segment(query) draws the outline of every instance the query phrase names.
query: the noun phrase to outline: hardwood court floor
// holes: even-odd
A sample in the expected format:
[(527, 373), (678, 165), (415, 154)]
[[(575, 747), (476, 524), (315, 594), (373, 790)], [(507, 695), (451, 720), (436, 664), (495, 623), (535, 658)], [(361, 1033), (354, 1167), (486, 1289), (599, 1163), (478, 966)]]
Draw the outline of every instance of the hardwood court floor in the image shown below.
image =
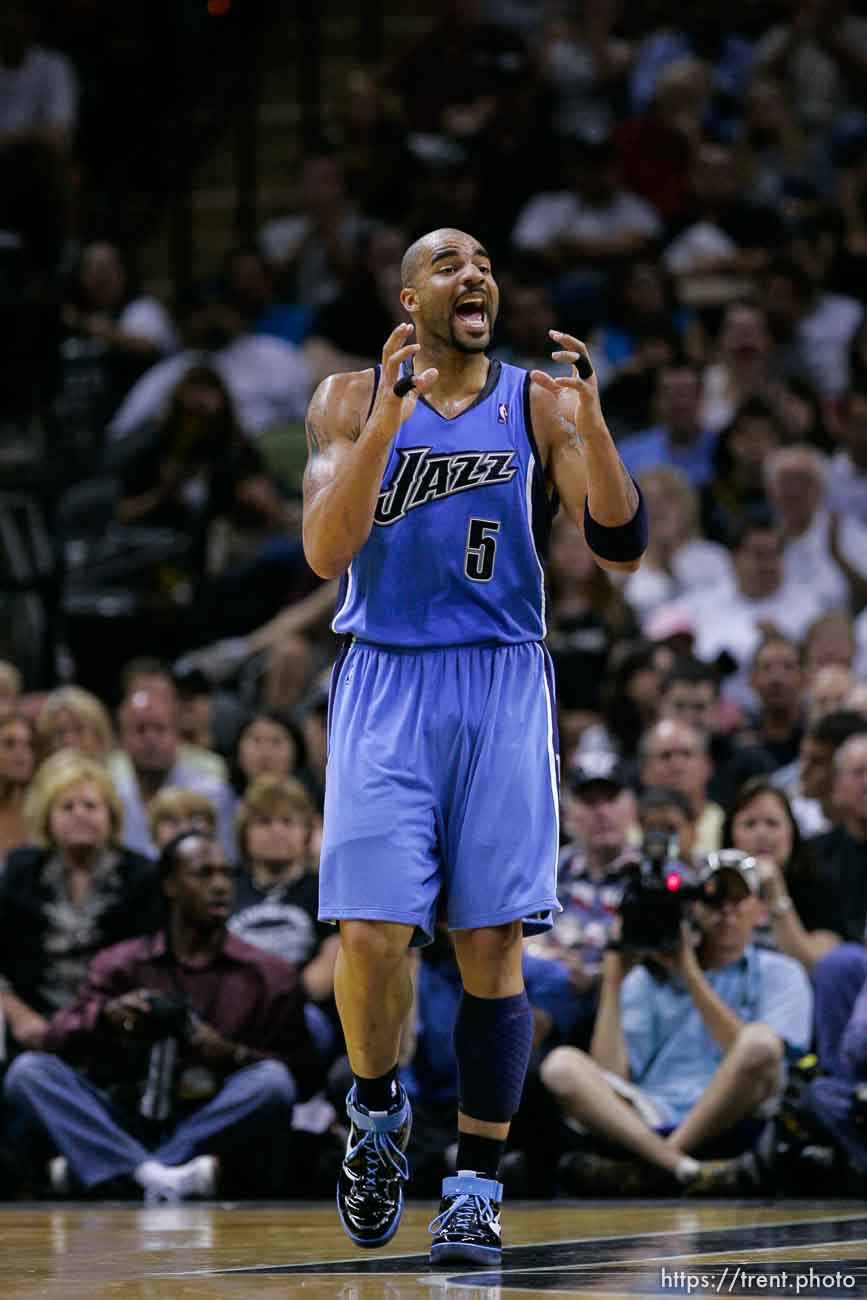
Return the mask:
[(0, 1211), (0, 1299), (8, 1300), (240, 1300), (326, 1300), (537, 1300), (550, 1296), (619, 1297), (690, 1295), (867, 1297), (867, 1206), (859, 1202), (607, 1202), (557, 1202), (512, 1203), (504, 1220), (509, 1242), (501, 1269), (433, 1271), (427, 1266), (427, 1224), (436, 1207), (411, 1204), (396, 1239), (383, 1251), (357, 1251), (345, 1240), (332, 1205), (199, 1205), (151, 1209), (102, 1205), (16, 1205)]

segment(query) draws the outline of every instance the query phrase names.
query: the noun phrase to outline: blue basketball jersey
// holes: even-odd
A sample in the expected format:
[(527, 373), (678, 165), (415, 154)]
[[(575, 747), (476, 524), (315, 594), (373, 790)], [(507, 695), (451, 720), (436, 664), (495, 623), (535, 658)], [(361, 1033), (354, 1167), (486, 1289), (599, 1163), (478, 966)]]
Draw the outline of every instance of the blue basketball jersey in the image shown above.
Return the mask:
[(552, 513), (530, 421), (528, 372), (492, 359), (485, 386), (471, 406), (453, 419), (446, 419), (422, 398), (396, 436), (386, 468), (370, 535), (342, 579), (332, 629), (378, 644), (418, 648), (491, 642), (509, 644), (543, 639), (547, 629), (544, 571)]

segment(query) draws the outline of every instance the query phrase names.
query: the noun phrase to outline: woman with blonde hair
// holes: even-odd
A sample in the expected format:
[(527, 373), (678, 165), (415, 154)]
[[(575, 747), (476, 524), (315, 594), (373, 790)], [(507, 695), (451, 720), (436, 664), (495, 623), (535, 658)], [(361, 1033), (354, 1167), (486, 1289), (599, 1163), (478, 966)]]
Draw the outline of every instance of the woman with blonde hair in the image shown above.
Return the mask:
[(112, 730), (109, 714), (98, 698), (82, 688), (70, 685), (54, 690), (46, 698), (39, 712), (36, 723), (41, 753), (46, 757), (61, 749), (71, 749), (100, 762), (105, 761), (113, 745)]
[(175, 786), (163, 786), (148, 804), (147, 814), (151, 835), (158, 850), (176, 836), (192, 830), (211, 836), (217, 834), (217, 811), (213, 802), (204, 795), (196, 791)]
[(311, 837), (319, 818), (311, 797), (302, 782), (265, 773), (252, 782), (237, 811), (239, 856), (244, 866), (237, 885), (235, 912), (229, 928), (250, 943), (256, 944), (300, 966), (307, 995), (316, 1002), (327, 1001), (333, 994), (333, 974), (339, 940), (333, 927), (318, 920), (318, 879), (310, 851)]
[(155, 864), (121, 846), (122, 808), (118, 794), (103, 765), (72, 750), (60, 750), (40, 767), (25, 800), (24, 813), (34, 844), (11, 851), (0, 881), (0, 970), (11, 986), (1, 996), (10, 1031), (21, 1047), (39, 1048), (43, 1041), (47, 1017), (71, 1002), (94, 954), (104, 947), (156, 928), (161, 920), (160, 893)]
[(702, 537), (699, 525), (699, 497), (680, 471), (672, 467), (659, 465), (638, 475), (646, 502), (650, 527), (648, 547), (639, 571), (630, 575), (623, 588), (623, 596), (642, 622), (658, 607), (698, 588), (705, 589), (731, 578), (731, 561), (725, 548)]

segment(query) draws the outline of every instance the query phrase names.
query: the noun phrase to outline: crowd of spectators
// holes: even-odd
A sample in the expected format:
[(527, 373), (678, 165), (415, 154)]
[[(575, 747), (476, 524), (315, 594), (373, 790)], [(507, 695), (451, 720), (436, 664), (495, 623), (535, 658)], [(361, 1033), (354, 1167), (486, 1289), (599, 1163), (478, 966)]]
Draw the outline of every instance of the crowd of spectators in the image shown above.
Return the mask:
[[(335, 932), (316, 918), (317, 870), (326, 769), (328, 674), (338, 648), (327, 627), (337, 585), (316, 580), (300, 548), (300, 491), (305, 403), (325, 373), (372, 364), (398, 320), (401, 252), (420, 232), (443, 225), (470, 229), (492, 252), (504, 299), (492, 355), (551, 372), (546, 332), (557, 325), (588, 339), (611, 429), (648, 502), (651, 541), (641, 570), (621, 580), (598, 569), (578, 529), (554, 519), (548, 573), (562, 753), (560, 911), (551, 932), (528, 943), (525, 976), (535, 1016), (535, 1054), (502, 1175), (528, 1193), (795, 1193), (834, 1161), (830, 1189), (867, 1180), (867, 1108), (857, 1092), (867, 1061), (867, 6), (841, 0), (679, 5), (459, 0), (383, 66), (351, 69), (319, 142), (291, 165), (296, 202), (169, 304), (144, 291), (110, 224), (91, 232), (75, 222), (78, 74), (71, 59), (38, 43), (29, 5), (5, 4), (0, 22), (0, 252), (51, 319), (31, 411), (44, 423), (63, 474), (51, 517), (61, 557), (56, 661), (47, 680), (11, 652), (0, 665), (0, 995), (5, 1042), (0, 1172), (5, 1195), (133, 1195), (156, 1201), (217, 1194), (330, 1195), (340, 1154), (347, 1067), (334, 999)], [(410, 1159), (416, 1193), (432, 1195), (449, 1165), (458, 1087), (450, 1040), (460, 983), (447, 931), (419, 955), (401, 1062), (416, 1116)], [(660, 834), (678, 879), (699, 881), (672, 943), (629, 942), (626, 899)], [(803, 1139), (782, 1167), (780, 1133)]]

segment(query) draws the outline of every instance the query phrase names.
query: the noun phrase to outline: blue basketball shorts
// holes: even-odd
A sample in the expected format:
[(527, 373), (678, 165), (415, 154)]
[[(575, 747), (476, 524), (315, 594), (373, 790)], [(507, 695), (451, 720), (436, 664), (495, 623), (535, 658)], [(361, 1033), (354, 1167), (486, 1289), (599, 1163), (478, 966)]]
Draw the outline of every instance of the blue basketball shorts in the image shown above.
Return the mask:
[(320, 867), (319, 917), (329, 921), (352, 918), (375, 919), (414, 925), (413, 943), (423, 944), (431, 939), (440, 904), (450, 930), (489, 927), (521, 919), (527, 935), (550, 928), (552, 912), (557, 911), (556, 874), (559, 841), (557, 737), (552, 665), (546, 648), (535, 642), (498, 646), (461, 646), (406, 652), (353, 640), (338, 659), (332, 672), (323, 842)]

